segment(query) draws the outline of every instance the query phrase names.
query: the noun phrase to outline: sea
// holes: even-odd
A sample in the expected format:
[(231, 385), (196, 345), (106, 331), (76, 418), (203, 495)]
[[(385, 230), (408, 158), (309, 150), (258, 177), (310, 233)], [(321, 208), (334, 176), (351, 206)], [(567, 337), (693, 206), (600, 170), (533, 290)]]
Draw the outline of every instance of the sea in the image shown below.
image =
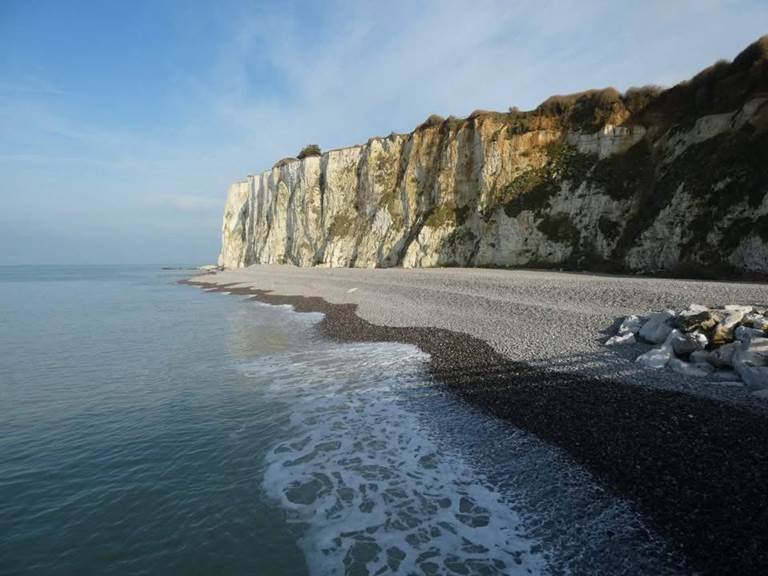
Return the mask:
[(649, 527), (633, 509), (558, 449), (459, 400), (430, 377), (427, 355), (414, 346), (394, 343), (341, 343), (327, 339), (317, 327), (323, 316), (260, 303), (246, 297), (177, 284), (193, 272), (150, 266), (0, 266), (0, 574), (71, 575), (317, 575), (688, 574), (671, 545)]

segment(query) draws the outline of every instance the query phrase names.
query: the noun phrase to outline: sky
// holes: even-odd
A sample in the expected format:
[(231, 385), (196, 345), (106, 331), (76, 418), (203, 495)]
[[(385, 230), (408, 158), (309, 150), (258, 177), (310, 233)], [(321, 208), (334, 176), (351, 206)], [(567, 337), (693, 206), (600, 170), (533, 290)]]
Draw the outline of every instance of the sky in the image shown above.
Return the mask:
[(476, 109), (533, 108), (549, 96), (608, 86), (624, 89), (645, 84), (673, 85), (720, 59), (730, 59), (768, 30), (767, 0), (590, 0), (355, 1), (329, 0), (325, 2), (149, 0), (0, 0), (0, 264), (201, 264), (215, 262), (220, 244), (220, 226), (228, 184), (265, 169), (311, 142), (328, 149), (364, 142), (371, 136), (410, 131), (431, 114), (466, 116)]

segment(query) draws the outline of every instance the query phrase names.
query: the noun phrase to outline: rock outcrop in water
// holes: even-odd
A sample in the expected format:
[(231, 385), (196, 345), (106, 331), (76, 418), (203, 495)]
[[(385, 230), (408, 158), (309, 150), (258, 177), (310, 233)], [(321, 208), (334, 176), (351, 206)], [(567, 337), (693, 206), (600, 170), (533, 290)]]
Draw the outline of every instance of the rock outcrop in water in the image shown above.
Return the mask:
[(549, 99), (531, 112), (475, 112), (466, 119), (431, 117), (411, 133), (370, 139), (366, 144), (279, 162), (272, 169), (231, 185), (226, 204), (219, 264), (236, 268), (254, 263), (291, 263), (302, 266), (546, 266), (611, 271), (693, 273), (725, 276), (737, 273), (768, 274), (768, 35), (747, 48), (732, 63), (721, 62), (669, 90), (642, 88), (621, 94), (611, 88)]

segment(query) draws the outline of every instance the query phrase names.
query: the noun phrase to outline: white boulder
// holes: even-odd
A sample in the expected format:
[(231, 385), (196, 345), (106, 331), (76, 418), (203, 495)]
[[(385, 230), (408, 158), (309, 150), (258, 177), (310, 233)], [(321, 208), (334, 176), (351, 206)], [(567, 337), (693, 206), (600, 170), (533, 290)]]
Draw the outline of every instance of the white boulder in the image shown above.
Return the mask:
[(741, 350), (741, 342), (734, 342), (719, 347), (710, 352), (708, 356), (708, 361), (718, 368), (733, 367), (734, 363), (734, 355)]
[(618, 335), (637, 334), (640, 330), (642, 326), (642, 320), (639, 316), (635, 315), (631, 315), (623, 320), (618, 330)]
[(673, 345), (673, 341), (680, 337), (681, 333), (677, 330), (671, 330), (661, 347), (652, 349), (636, 358), (637, 363), (644, 367), (654, 369), (659, 369), (663, 368), (674, 358)]
[(681, 333), (677, 330), (673, 330), (670, 334), (670, 340), (674, 353), (679, 356), (684, 356), (705, 348), (707, 344), (707, 339), (705, 335), (697, 332), (686, 334)]
[(735, 371), (731, 370), (715, 370), (711, 375), (712, 379), (716, 381), (729, 382), (734, 382), (740, 380), (739, 375)]
[(747, 388), (752, 391), (755, 391), (768, 389), (768, 367), (760, 367), (752, 366), (743, 361), (735, 362), (734, 368)]
[(713, 337), (713, 342), (717, 345), (721, 345), (733, 341), (734, 337), (734, 331), (737, 326), (743, 319), (746, 312), (741, 306), (736, 309), (728, 310), (726, 316), (716, 325)]
[(605, 343), (606, 346), (625, 345), (630, 344), (634, 344), (636, 341), (635, 334), (630, 332), (630, 333), (616, 335), (608, 339)]
[(639, 332), (640, 337), (644, 340), (651, 343), (659, 344), (665, 341), (673, 329), (669, 321), (676, 316), (673, 310), (666, 310), (661, 312), (652, 314), (649, 318), (643, 325)]
[(753, 366), (768, 366), (768, 338), (760, 337), (749, 338), (749, 341), (741, 344), (738, 355), (735, 359), (736, 362), (743, 362)]
[(697, 350), (690, 354), (689, 360), (694, 363), (711, 364), (709, 356), (710, 356), (710, 352), (703, 350)]
[(686, 376), (697, 377), (705, 377), (709, 375), (714, 371), (714, 367), (708, 364), (704, 364), (700, 363), (696, 364), (685, 362), (677, 358), (672, 357), (668, 362), (667, 365), (672, 371)]
[(663, 346), (649, 350), (649, 351), (639, 356), (636, 360), (637, 363), (646, 368), (655, 369), (663, 369), (673, 357), (673, 353), (671, 345), (663, 345)]
[(742, 325), (735, 328), (734, 333), (734, 338), (744, 343), (748, 343), (752, 338), (762, 338), (766, 337), (766, 333), (764, 331), (754, 328), (752, 328)]
[(754, 307), (750, 306), (740, 305), (736, 305), (730, 304), (732, 305), (724, 305), (724, 309), (728, 311), (737, 311), (742, 313), (742, 315), (747, 314), (754, 312)]
[(762, 314), (754, 313), (748, 314), (744, 317), (743, 323), (749, 327), (764, 331), (768, 331), (768, 319)]

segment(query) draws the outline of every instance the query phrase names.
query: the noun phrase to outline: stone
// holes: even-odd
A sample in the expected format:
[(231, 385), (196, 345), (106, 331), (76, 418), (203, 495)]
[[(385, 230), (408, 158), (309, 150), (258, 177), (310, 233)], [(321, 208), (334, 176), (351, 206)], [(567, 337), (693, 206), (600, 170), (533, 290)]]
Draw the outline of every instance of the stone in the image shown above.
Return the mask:
[(739, 342), (727, 344), (713, 350), (708, 356), (708, 361), (716, 367), (720, 368), (729, 367), (733, 367), (735, 354), (741, 350), (741, 343)]
[(605, 344), (607, 346), (623, 345), (632, 344), (636, 343), (635, 333), (628, 333), (621, 335), (616, 335), (608, 339)]
[(676, 356), (686, 356), (698, 350), (701, 350), (705, 348), (707, 344), (707, 338), (702, 333), (696, 332), (685, 334), (681, 333), (677, 330), (674, 330), (670, 333), (674, 335), (670, 343)]
[(668, 361), (667, 365), (672, 371), (686, 376), (697, 377), (705, 377), (712, 373), (715, 369), (710, 364), (700, 364), (689, 363), (673, 357)]
[(743, 324), (748, 327), (760, 330), (764, 332), (768, 331), (768, 319), (762, 314), (753, 313), (751, 314), (746, 314), (743, 320)]
[(618, 335), (637, 334), (642, 326), (643, 322), (639, 316), (635, 315), (630, 315), (623, 320), (618, 330)]
[(709, 340), (707, 336), (703, 333), (698, 331), (697, 331), (686, 334), (698, 343), (700, 349), (704, 349), (709, 345)]
[(635, 361), (644, 367), (654, 369), (660, 369), (665, 367), (674, 357), (673, 346), (673, 342), (682, 335), (678, 330), (673, 329), (660, 347), (654, 348), (639, 356)]
[(636, 363), (637, 363), (646, 368), (655, 369), (663, 369), (673, 357), (673, 353), (671, 345), (665, 345), (652, 349), (636, 358)]
[(703, 350), (696, 350), (690, 354), (689, 360), (694, 363), (702, 363), (713, 364), (710, 360), (710, 352)]
[(752, 366), (768, 366), (768, 338), (762, 337), (752, 337), (748, 342), (742, 343), (741, 347), (739, 351), (737, 360), (748, 364)]
[(766, 400), (768, 400), (768, 389), (761, 389), (752, 392), (752, 395), (759, 398)]
[(734, 339), (744, 343), (748, 343), (752, 338), (762, 338), (766, 337), (766, 333), (764, 331), (753, 328), (747, 327), (742, 325), (735, 328), (734, 333)]
[(670, 310), (666, 310), (658, 313), (651, 314), (648, 319), (643, 325), (639, 332), (639, 336), (646, 341), (655, 344), (659, 344), (665, 341), (673, 329), (669, 321), (675, 317), (674, 311)]
[(736, 382), (740, 381), (740, 377), (735, 371), (731, 370), (716, 370), (711, 374), (711, 378), (716, 381), (729, 382)]
[(712, 341), (717, 346), (732, 342), (734, 339), (734, 331), (745, 315), (745, 311), (741, 309), (728, 311), (724, 319), (718, 323), (714, 330)]
[(717, 320), (709, 310), (701, 310), (689, 311), (683, 311), (676, 319), (676, 324), (682, 331), (687, 332), (696, 330), (701, 331), (708, 332), (717, 324)]
[(763, 390), (768, 389), (768, 367), (759, 367), (751, 366), (745, 362), (740, 361), (735, 363), (735, 371), (737, 372), (745, 386), (751, 391)]
[(754, 307), (750, 306), (740, 305), (725, 305), (724, 308), (727, 311), (731, 311), (742, 312), (742, 315), (754, 312)]

